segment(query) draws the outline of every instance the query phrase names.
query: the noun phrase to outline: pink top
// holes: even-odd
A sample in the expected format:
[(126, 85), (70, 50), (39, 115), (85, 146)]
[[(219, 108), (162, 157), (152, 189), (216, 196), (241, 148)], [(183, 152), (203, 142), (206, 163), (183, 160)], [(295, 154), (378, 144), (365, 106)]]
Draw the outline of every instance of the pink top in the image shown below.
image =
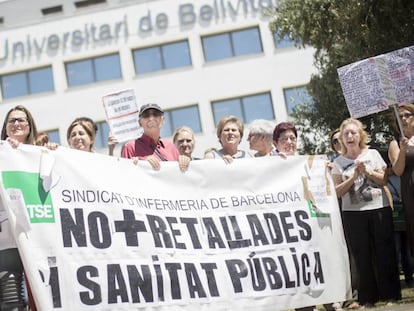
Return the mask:
[(127, 142), (122, 148), (121, 153), (121, 157), (126, 158), (138, 157), (141, 160), (145, 159), (149, 156), (153, 155), (157, 157), (160, 161), (178, 161), (179, 157), (179, 153), (174, 144), (170, 141), (159, 138), (157, 143), (155, 142), (148, 136), (144, 134), (139, 138), (135, 140)]

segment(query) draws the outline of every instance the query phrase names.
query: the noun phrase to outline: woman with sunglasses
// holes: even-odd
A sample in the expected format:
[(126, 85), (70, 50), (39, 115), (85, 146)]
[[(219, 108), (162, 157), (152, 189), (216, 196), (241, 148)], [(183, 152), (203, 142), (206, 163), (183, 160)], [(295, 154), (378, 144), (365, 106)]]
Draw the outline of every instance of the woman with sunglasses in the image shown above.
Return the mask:
[(399, 107), (399, 115), (402, 125), (403, 132), (402, 137), (398, 143), (396, 140), (391, 141), (388, 152), (388, 154), (394, 173), (401, 178), (401, 194), (406, 223), (406, 230), (410, 243), (412, 253), (414, 250), (414, 103)]

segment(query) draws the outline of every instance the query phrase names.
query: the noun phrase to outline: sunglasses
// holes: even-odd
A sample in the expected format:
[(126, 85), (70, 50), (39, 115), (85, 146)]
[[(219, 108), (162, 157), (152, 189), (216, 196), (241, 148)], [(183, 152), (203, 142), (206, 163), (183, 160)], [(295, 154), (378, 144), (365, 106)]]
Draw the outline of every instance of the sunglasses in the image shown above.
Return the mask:
[(333, 145), (334, 143), (334, 145), (339, 143), (339, 142), (338, 138), (334, 138), (332, 142)]
[(148, 118), (152, 116), (154, 117), (158, 117), (163, 115), (163, 113), (159, 111), (153, 111), (149, 110), (151, 111), (146, 111), (142, 113), (141, 118)]
[(408, 119), (414, 116), (414, 114), (412, 113), (403, 113), (405, 114), (401, 114), (399, 115), (400, 119)]

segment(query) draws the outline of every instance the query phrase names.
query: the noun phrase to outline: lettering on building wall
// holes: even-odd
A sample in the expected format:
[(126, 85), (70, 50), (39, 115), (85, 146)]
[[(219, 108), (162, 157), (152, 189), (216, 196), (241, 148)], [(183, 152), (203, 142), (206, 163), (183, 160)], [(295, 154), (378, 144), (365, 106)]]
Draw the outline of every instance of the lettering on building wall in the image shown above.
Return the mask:
[[(45, 35), (34, 36), (28, 33), (23, 40), (15, 41), (9, 37), (5, 38), (0, 44), (0, 60), (17, 59), (29, 59), (34, 56), (38, 57), (46, 52), (55, 54), (59, 51), (63, 52), (68, 49), (79, 50), (84, 47), (93, 46), (104, 43), (113, 43), (123, 38), (126, 40), (133, 35), (144, 35), (156, 31), (167, 31), (170, 26), (170, 16), (171, 12), (158, 12), (151, 10), (147, 10), (142, 16), (130, 18), (127, 14), (121, 19), (111, 23), (106, 23), (100, 24), (92, 22), (86, 23), (81, 27), (59, 33), (52, 33)], [(213, 0), (206, 4), (195, 4), (191, 2), (182, 4), (177, 7), (176, 14), (176, 18), (180, 27), (188, 28), (193, 26), (197, 23), (207, 24), (222, 19), (229, 18), (241, 18), (251, 14), (259, 14), (266, 10), (276, 6), (276, 0)]]

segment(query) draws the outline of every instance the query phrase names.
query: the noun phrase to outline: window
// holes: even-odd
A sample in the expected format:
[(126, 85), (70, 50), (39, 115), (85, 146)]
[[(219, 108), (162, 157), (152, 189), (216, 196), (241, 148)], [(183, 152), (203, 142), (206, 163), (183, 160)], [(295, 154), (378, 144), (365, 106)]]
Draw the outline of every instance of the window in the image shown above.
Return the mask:
[(16, 73), (8, 74), (1, 76), (1, 84), (2, 94), (4, 99), (8, 99), (16, 97), (46, 92), (53, 91), (54, 89), (53, 75), (51, 66), (48, 67), (40, 68)]
[(82, 0), (80, 1), (75, 1), (74, 3), (76, 8), (81, 8), (98, 4), (102, 3), (106, 3), (106, 0)]
[(61, 144), (60, 139), (60, 137), (59, 130), (57, 129), (53, 130), (46, 131), (46, 134), (47, 132), (49, 138), (49, 142), (54, 143)]
[(192, 65), (188, 42), (189, 41), (181, 41), (147, 48), (140, 49), (133, 51), (133, 55), (136, 74), (143, 74), (145, 73), (181, 67)]
[(296, 87), (284, 89), (284, 96), (288, 115), (291, 115), (297, 105), (301, 105), (307, 103), (308, 103), (312, 104), (313, 102), (312, 98), (308, 93), (306, 89), (306, 86), (299, 86), (301, 87)]
[(62, 12), (63, 10), (63, 9), (62, 5), (58, 5), (58, 6), (49, 7), (41, 9), (42, 14), (44, 15), (48, 15)]
[(283, 35), (285, 36), (281, 39), (278, 38), (277, 32), (275, 32), (274, 34), (273, 32), (274, 43), (276, 48), (280, 49), (292, 47), (295, 47), (295, 43), (294, 40), (291, 40), (288, 35)]
[(272, 120), (275, 118), (273, 108), (273, 104), (271, 98), (270, 93), (262, 93), (264, 94), (259, 94), (230, 99), (226, 100), (216, 101), (212, 103), (212, 107), (215, 124), (222, 118), (229, 115), (233, 115), (237, 117), (244, 123), (249, 123), (256, 119), (265, 119)]
[(164, 112), (165, 119), (165, 123), (161, 130), (161, 137), (171, 137), (175, 129), (181, 126), (185, 125), (191, 128), (195, 133), (199, 133), (202, 131), (201, 126), (201, 122), (199, 112), (198, 105), (195, 105), (182, 108), (170, 110)]
[(259, 30), (256, 26), (255, 28), (251, 28), (242, 30), (225, 33), (216, 35), (206, 36), (202, 38), (203, 48), (205, 60), (206, 62), (249, 54), (255, 54), (263, 51)]
[(122, 78), (119, 54), (112, 54), (104, 56), (89, 59), (71, 62), (66, 63), (66, 70), (68, 85), (72, 87), (96, 82), (117, 79)]
[(94, 148), (97, 149), (102, 149), (107, 147), (107, 145), (109, 134), (109, 127), (106, 121), (103, 121), (99, 122), (95, 122), (95, 123), (97, 127), (96, 138), (95, 137)]

